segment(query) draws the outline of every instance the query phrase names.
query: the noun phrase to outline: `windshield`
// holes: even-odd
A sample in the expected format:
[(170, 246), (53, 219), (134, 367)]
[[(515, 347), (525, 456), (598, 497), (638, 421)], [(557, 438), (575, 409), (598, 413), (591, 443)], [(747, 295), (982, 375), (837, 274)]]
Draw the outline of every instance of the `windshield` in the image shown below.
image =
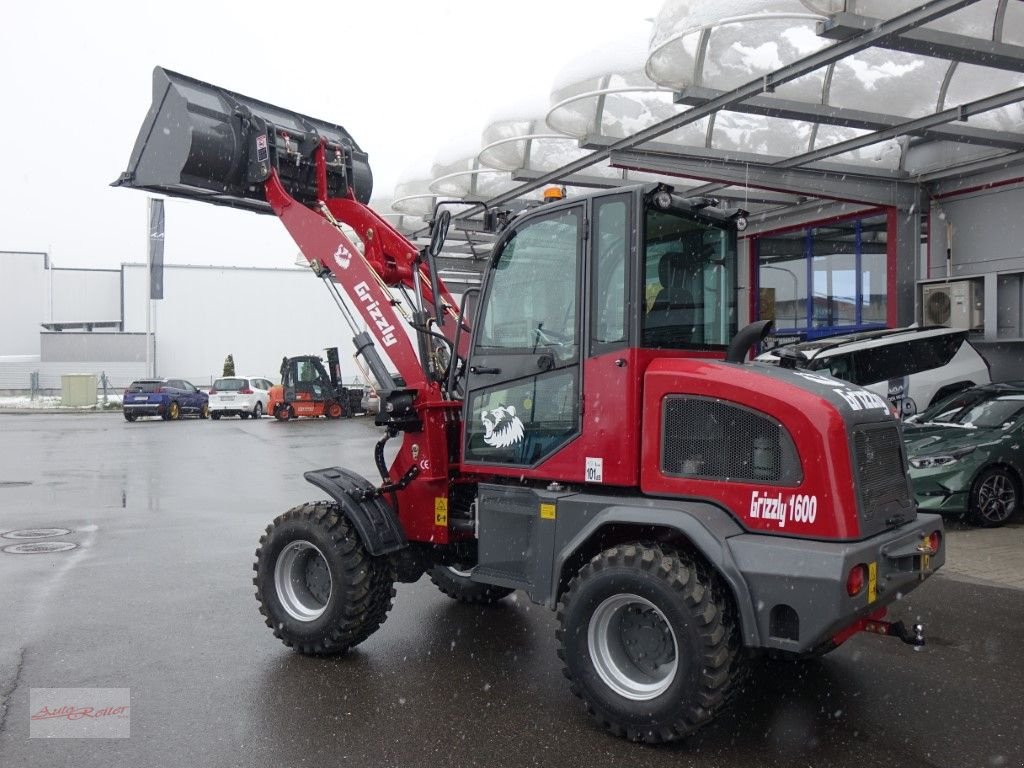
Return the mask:
[(937, 409), (927, 421), (933, 423), (944, 423), (979, 428), (1008, 428), (1024, 415), (1024, 395), (1008, 395), (980, 401), (949, 401), (948, 405)]
[(678, 211), (649, 208), (646, 213), (644, 239), (644, 278), (645, 300), (642, 337), (644, 346), (663, 348), (725, 348), (736, 332), (735, 241), (729, 231)]

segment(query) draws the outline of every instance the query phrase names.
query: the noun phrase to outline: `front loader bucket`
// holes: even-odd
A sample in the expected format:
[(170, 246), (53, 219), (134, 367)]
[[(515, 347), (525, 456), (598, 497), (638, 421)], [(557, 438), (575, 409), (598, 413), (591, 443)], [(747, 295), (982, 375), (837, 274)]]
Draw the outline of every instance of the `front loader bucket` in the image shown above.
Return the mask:
[(263, 193), (263, 183), (275, 168), (289, 195), (309, 205), (317, 200), (315, 154), (322, 143), (325, 150), (327, 197), (348, 197), (350, 189), (361, 203), (368, 203), (372, 189), (372, 176), (366, 155), (343, 127), (291, 112), (159, 67), (153, 73), (153, 101), (136, 141), (127, 169), (113, 185), (132, 187), (154, 192), (268, 213), (273, 213)]

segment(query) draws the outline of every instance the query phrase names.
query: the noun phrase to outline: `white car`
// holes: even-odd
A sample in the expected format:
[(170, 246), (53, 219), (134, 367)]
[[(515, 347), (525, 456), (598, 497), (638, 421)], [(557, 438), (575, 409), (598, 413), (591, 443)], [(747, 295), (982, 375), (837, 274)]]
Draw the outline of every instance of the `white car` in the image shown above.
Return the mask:
[(266, 412), (269, 399), (269, 391), (272, 385), (271, 381), (263, 377), (239, 376), (217, 378), (209, 391), (209, 406), (210, 418), (216, 420), (223, 416), (236, 415), (243, 419), (251, 417), (260, 419)]
[(967, 388), (992, 382), (988, 363), (968, 340), (968, 331), (942, 327), (886, 329), (825, 338), (780, 346), (758, 356), (756, 360), (801, 369), (821, 371), (869, 390), (887, 399), (902, 417), (909, 417), (950, 395)]

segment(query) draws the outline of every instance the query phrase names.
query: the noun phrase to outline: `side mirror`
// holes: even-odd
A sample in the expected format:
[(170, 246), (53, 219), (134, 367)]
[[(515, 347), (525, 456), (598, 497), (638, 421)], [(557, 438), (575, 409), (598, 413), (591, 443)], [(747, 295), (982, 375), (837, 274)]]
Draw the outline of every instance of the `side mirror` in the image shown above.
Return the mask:
[(448, 210), (441, 210), (438, 214), (433, 223), (431, 230), (431, 236), (429, 252), (432, 257), (436, 257), (440, 254), (447, 236), (447, 233), (450, 225), (451, 215)]

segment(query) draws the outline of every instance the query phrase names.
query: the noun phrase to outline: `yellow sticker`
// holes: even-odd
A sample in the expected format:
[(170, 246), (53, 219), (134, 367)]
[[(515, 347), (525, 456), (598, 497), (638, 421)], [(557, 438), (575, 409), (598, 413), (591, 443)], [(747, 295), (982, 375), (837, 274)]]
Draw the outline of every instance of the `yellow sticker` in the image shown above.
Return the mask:
[(875, 602), (877, 599), (877, 562), (872, 562), (868, 564), (868, 592), (867, 599), (869, 604)]
[(556, 505), (552, 504), (540, 504), (540, 517), (543, 519), (547, 519), (552, 520), (556, 519)]
[(435, 497), (435, 525), (442, 526), (447, 526), (448, 522), (448, 499), (445, 497)]

